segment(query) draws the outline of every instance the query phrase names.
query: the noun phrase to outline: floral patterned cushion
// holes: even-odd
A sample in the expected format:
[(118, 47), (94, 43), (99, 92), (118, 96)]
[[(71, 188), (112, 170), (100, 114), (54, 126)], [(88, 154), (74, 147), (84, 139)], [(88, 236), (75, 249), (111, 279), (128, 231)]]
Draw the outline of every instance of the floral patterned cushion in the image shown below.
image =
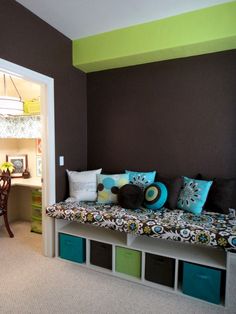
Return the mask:
[(202, 244), (217, 247), (227, 248), (232, 247), (236, 247), (236, 220), (235, 216), (227, 215), (216, 213), (209, 213), (205, 212), (198, 216), (178, 209), (172, 210), (164, 208), (157, 212), (145, 209), (140, 209), (136, 211), (125, 209), (116, 204), (110, 204), (104, 205), (93, 202), (75, 202), (61, 202), (51, 206), (46, 209), (47, 215), (54, 218), (80, 222), (81, 223), (87, 223), (123, 232), (129, 232), (138, 235), (144, 235), (157, 238), (167, 239), (195, 244)]

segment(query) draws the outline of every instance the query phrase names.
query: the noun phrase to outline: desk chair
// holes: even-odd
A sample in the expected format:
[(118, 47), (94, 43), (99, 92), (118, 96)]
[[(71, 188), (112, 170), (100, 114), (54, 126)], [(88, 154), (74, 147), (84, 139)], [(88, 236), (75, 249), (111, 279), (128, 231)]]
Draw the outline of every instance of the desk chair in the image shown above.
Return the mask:
[(11, 186), (11, 177), (8, 175), (0, 175), (0, 216), (3, 216), (4, 218), (5, 226), (7, 230), (9, 235), (11, 238), (15, 236), (14, 235), (11, 230), (9, 225), (7, 213), (8, 198)]

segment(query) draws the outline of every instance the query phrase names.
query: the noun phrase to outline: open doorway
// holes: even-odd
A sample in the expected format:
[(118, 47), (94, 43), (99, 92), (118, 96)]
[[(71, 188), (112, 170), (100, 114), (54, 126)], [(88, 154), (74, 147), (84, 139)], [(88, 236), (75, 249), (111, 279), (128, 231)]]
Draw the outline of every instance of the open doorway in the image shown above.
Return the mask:
[(45, 208), (47, 205), (55, 202), (55, 142), (54, 119), (54, 82), (52, 78), (15, 64), (2, 59), (0, 59), (0, 71), (22, 79), (38, 86), (40, 91), (40, 102), (41, 140), (41, 148), (43, 153), (41, 156), (42, 166), (42, 226), (43, 234), (42, 232), (43, 244), (43, 253), (47, 256), (54, 256), (54, 221), (45, 215)]

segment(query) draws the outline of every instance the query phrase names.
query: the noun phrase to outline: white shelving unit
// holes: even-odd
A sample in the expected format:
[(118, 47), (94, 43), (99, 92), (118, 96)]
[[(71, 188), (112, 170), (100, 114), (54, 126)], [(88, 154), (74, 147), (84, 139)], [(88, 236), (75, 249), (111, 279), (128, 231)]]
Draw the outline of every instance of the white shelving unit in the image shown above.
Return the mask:
[(196, 245), (190, 245), (186, 243), (168, 240), (150, 238), (146, 236), (138, 236), (132, 244), (132, 248), (144, 251), (150, 253), (156, 254), (184, 261), (212, 267), (225, 270), (226, 268), (226, 256), (224, 251), (217, 249), (204, 246)]
[(75, 222), (71, 222), (70, 224), (66, 225), (60, 229), (60, 232), (63, 233), (72, 235), (85, 238), (87, 239), (99, 241), (105, 243), (111, 244), (115, 243), (118, 245), (126, 245), (126, 234), (121, 232), (116, 233), (118, 232), (112, 230), (103, 228), (95, 227), (92, 225), (86, 224), (79, 224)]
[[(229, 265), (229, 261), (227, 261), (227, 252), (220, 249), (197, 245), (191, 245), (191, 244), (174, 241), (153, 238), (145, 236), (137, 236), (92, 225), (56, 219), (56, 230), (55, 234), (56, 250), (56, 257), (60, 258), (59, 249), (59, 233), (71, 235), (77, 237), (81, 237), (86, 239), (86, 263), (78, 264), (92, 269), (98, 271), (151, 287), (160, 289), (166, 291), (184, 295), (181, 290), (180, 273), (180, 265), (184, 262), (188, 262), (220, 270), (221, 271), (226, 272), (226, 285), (225, 289), (226, 293), (226, 297), (222, 299), (222, 304), (230, 306), (229, 302), (226, 298), (230, 299), (235, 299), (228, 295), (227, 283), (230, 281), (232, 286), (232, 276), (235, 276), (235, 282), (236, 280), (236, 274), (230, 274), (227, 271), (227, 265)], [(174, 259), (175, 264), (174, 281), (173, 287), (166, 286), (149, 281), (145, 279), (146, 254), (149, 254), (147, 253)], [(128, 248), (129, 249), (141, 252), (141, 274), (140, 278), (133, 277), (116, 271), (116, 247)], [(110, 270), (90, 264), (90, 241), (92, 240), (112, 245), (112, 269)], [(236, 262), (236, 253), (234, 259)], [(231, 269), (234, 269), (231, 264)], [(201, 300), (199, 301), (206, 302)]]

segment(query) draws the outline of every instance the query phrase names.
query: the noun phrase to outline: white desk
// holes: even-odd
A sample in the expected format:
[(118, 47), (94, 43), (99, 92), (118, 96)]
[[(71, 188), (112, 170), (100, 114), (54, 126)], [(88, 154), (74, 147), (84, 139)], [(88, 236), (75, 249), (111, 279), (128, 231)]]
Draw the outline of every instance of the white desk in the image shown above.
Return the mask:
[(12, 178), (11, 181), (11, 189), (8, 202), (8, 210), (9, 220), (10, 222), (16, 220), (30, 221), (31, 219), (32, 205), (32, 189), (38, 189), (42, 187), (41, 178), (39, 177), (32, 177), (27, 179), (21, 178)]
[(41, 177), (32, 177), (27, 179), (21, 178), (12, 178), (11, 181), (11, 186), (22, 186), (36, 188), (42, 188)]

